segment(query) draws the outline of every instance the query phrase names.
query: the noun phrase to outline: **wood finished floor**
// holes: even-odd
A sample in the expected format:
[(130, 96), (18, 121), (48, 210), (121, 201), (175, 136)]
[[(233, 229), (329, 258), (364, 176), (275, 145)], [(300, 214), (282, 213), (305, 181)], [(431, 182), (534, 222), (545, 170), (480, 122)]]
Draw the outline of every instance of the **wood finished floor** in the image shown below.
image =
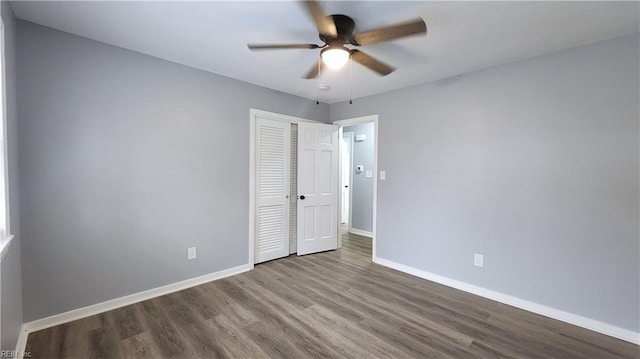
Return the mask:
[(420, 279), (371, 263), (371, 242), (367, 238), (349, 234), (344, 237), (342, 250), (300, 257), (294, 256), (258, 265), (252, 271), (30, 334), (26, 349), (35, 358), (310, 358), (323, 357), (348, 358), (530, 358), (638, 358), (640, 354), (638, 346)]

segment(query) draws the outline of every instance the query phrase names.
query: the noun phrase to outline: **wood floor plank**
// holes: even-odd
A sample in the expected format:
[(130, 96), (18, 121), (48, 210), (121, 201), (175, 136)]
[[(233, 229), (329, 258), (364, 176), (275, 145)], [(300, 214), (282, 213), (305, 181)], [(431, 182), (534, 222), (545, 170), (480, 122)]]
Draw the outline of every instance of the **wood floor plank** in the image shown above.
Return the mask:
[[(283, 285), (281, 281), (277, 280), (272, 277), (272, 273), (268, 270), (257, 270), (250, 276), (245, 277), (254, 282), (259, 287), (264, 287), (278, 295), (283, 300), (299, 309), (304, 309), (314, 304), (314, 302), (300, 293), (290, 290)], [(242, 281), (243, 277), (231, 278), (236, 281)]]
[(474, 340), (468, 349), (472, 353), (477, 356), (481, 358), (493, 358), (516, 359), (521, 357), (514, 353), (509, 353), (496, 348), (486, 344), (484, 341)]
[(125, 307), (124, 307), (113, 310), (113, 315), (116, 325), (120, 340), (126, 339), (132, 336), (142, 333), (144, 330), (137, 308), (137, 305), (130, 305)]
[(123, 357), (119, 343), (120, 339), (115, 324), (113, 320), (114, 312), (110, 311), (98, 315), (100, 323), (99, 327), (88, 332), (88, 340), (89, 346), (88, 357), (91, 358), (119, 359)]
[(288, 279), (300, 282), (301, 278), (304, 278), (304, 282), (308, 284), (320, 284), (339, 292), (349, 289), (349, 285), (333, 277), (324, 277), (320, 279), (319, 271), (321, 270), (316, 264), (310, 263), (303, 257), (271, 264), (272, 267), (277, 267), (280, 271), (289, 273), (293, 276)]
[(207, 320), (212, 318), (220, 314), (220, 312), (215, 306), (211, 305), (202, 292), (196, 288), (189, 288), (180, 292), (182, 299), (201, 320)]
[(122, 340), (120, 341), (121, 350), (125, 359), (153, 359), (162, 357), (157, 347), (154, 342), (150, 332), (149, 331), (145, 331)]
[[(48, 354), (57, 358), (70, 358), (69, 352), (74, 351), (79, 352), (78, 347), (72, 345), (70, 340), (71, 336), (67, 337), (68, 328), (73, 327), (71, 323), (67, 323), (52, 328), (46, 329), (51, 331), (51, 352)], [(79, 330), (77, 335), (78, 341), (86, 350), (79, 350), (85, 352), (85, 355), (88, 351), (88, 332)]]
[(343, 249), (304, 256), (292, 256), (260, 264), (251, 271), (29, 334), (26, 348), (33, 358), (351, 358), (595, 358), (640, 358), (638, 346), (425, 280), (372, 263), (370, 238), (347, 233), (343, 237)]
[[(329, 356), (334, 357), (351, 358), (366, 357), (370, 356), (368, 352), (359, 348), (353, 349), (357, 344), (338, 334), (331, 328), (326, 326), (319, 322), (307, 312), (303, 310), (310, 306), (298, 307), (296, 302), (291, 303), (284, 300), (281, 294), (281, 290), (273, 290), (271, 283), (266, 291), (257, 282), (236, 280), (246, 290), (251, 293), (260, 293), (260, 297), (269, 308), (276, 308), (287, 315), (286, 323), (278, 323), (279, 327), (285, 325), (295, 330), (300, 330), (301, 333), (307, 333), (315, 343), (314, 346), (317, 347)], [(328, 347), (325, 343), (332, 343)], [(356, 355), (358, 352), (360, 356)]]
[(178, 333), (185, 342), (188, 343), (189, 348), (195, 353), (197, 357), (224, 358), (231, 358), (234, 356), (226, 350), (212, 333), (208, 330), (203, 322), (197, 318), (191, 309), (188, 302), (183, 300), (184, 297), (181, 291), (160, 297), (163, 306), (163, 310), (167, 313), (172, 313), (171, 318)]
[(219, 313), (224, 314), (240, 328), (258, 321), (258, 317), (253, 314), (250, 309), (244, 306), (233, 299), (219, 287), (219, 284), (215, 282), (211, 282), (200, 286), (197, 289), (202, 290), (202, 294)]
[(190, 357), (195, 357), (193, 350), (188, 345), (180, 336), (174, 326), (172, 319), (172, 313), (165, 315), (161, 299), (161, 297), (141, 302), (143, 317), (147, 327), (161, 356), (167, 358)]
[(359, 321), (365, 318), (368, 314), (362, 311), (360, 307), (356, 303), (352, 303), (352, 299), (345, 296), (344, 294), (348, 287), (345, 287), (335, 291), (331, 286), (311, 278), (304, 281), (293, 279), (282, 280), (282, 284), (288, 287), (292, 290), (303, 294), (313, 301), (326, 307), (330, 307), (340, 315), (354, 321)]
[(88, 357), (90, 349), (89, 332), (99, 328), (101, 324), (99, 316), (92, 316), (47, 329), (52, 331), (52, 348), (51, 353), (56, 358), (69, 358)]
[(370, 296), (354, 288), (349, 290), (349, 294), (353, 295), (355, 299), (364, 303), (368, 303), (384, 311), (385, 319), (389, 322), (394, 322), (398, 325), (407, 328), (414, 328), (422, 332), (426, 336), (439, 338), (439, 339), (448, 343), (454, 343), (461, 347), (466, 347), (470, 345), (473, 340), (473, 338), (450, 328), (446, 325), (439, 323), (437, 319), (442, 319), (442, 317), (433, 319), (427, 315), (415, 315), (418, 314), (424, 314), (415, 311), (413, 307), (405, 307), (396, 305), (388, 307), (388, 303), (382, 299)]
[[(281, 331), (286, 332), (287, 336), (292, 342), (296, 343), (298, 349), (304, 353), (306, 357), (317, 358), (329, 357), (336, 358), (342, 357), (333, 349), (332, 345), (328, 345), (322, 341), (317, 339), (321, 336), (317, 329), (303, 320), (300, 320), (295, 314), (301, 310), (272, 292), (267, 287), (258, 292), (259, 286), (255, 286), (250, 291), (244, 289), (237, 279), (229, 278), (226, 282), (221, 284), (227, 285), (226, 290), (233, 292), (236, 297), (244, 303), (251, 303), (250, 306), (257, 309), (261, 313), (262, 317), (261, 323), (268, 325), (272, 331)], [(252, 287), (251, 281), (241, 282), (246, 284), (248, 289)]]
[(409, 353), (403, 351), (394, 345), (390, 345), (380, 340), (374, 335), (363, 329), (359, 322), (355, 323), (341, 317), (331, 310), (320, 305), (315, 305), (306, 309), (314, 318), (316, 322), (324, 324), (327, 327), (362, 347), (370, 354), (363, 357), (383, 358), (401, 358), (410, 357)]
[[(428, 344), (429, 349), (423, 349), (425, 355), (437, 354), (438, 357), (457, 357), (464, 356), (469, 357), (470, 353), (466, 351), (466, 347), (471, 344), (472, 338), (466, 335), (461, 334), (434, 321), (431, 321), (413, 313), (401, 309), (395, 306), (390, 307), (384, 301), (364, 295), (358, 294), (356, 290), (352, 289), (348, 292), (353, 295), (363, 305), (370, 306), (375, 313), (360, 323), (367, 326), (370, 331), (378, 327), (372, 324), (376, 324), (384, 323), (388, 331), (393, 331), (402, 334), (408, 341), (417, 343)], [(370, 321), (375, 319), (375, 323)]]
[(25, 352), (30, 353), (51, 353), (53, 348), (52, 347), (52, 331), (49, 327), (49, 329), (40, 330), (29, 334), (27, 343), (25, 348)]
[(599, 338), (601, 343), (584, 340), (566, 333), (582, 333), (582, 329), (562, 322), (547, 318), (541, 319), (537, 316), (523, 311), (517, 315), (508, 315), (500, 313), (493, 313), (488, 320), (489, 323), (497, 323), (503, 325), (508, 325), (511, 331), (527, 337), (544, 337), (546, 344), (550, 347), (558, 347), (576, 357), (582, 356), (586, 349), (592, 355), (602, 359), (609, 358), (615, 358), (621, 356), (631, 356), (635, 355), (640, 356), (640, 352), (622, 351), (626, 346), (614, 345), (619, 343), (618, 339), (611, 338), (613, 341), (609, 341), (604, 338)]
[(223, 314), (221, 314), (204, 322), (205, 324), (214, 336), (218, 337), (223, 345), (229, 353), (232, 353), (234, 357), (239, 358), (254, 358), (252, 359), (268, 358), (269, 356), (239, 328), (228, 318)]
[(290, 340), (286, 332), (279, 330), (274, 330), (267, 324), (263, 322), (255, 322), (243, 328), (242, 329), (245, 334), (268, 355), (269, 358), (281, 359), (294, 358), (308, 358), (309, 356), (299, 349), (299, 344)]
[(398, 327), (385, 322), (382, 322), (373, 318), (367, 318), (360, 323), (360, 327), (369, 333), (375, 335), (378, 339), (383, 341), (390, 345), (394, 346), (400, 350), (409, 354), (410, 357), (415, 358), (434, 358), (443, 357), (452, 358), (452, 357), (434, 349), (423, 343), (407, 336), (400, 332)]

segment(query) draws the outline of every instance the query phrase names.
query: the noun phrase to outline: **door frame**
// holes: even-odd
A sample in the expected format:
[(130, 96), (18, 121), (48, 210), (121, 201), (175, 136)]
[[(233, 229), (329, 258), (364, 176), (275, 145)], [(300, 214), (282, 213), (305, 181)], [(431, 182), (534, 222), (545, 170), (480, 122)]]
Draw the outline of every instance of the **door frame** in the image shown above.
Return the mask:
[[(349, 216), (348, 227), (349, 231), (351, 230), (352, 218), (352, 199), (353, 177), (353, 151), (354, 147), (355, 135), (353, 132), (346, 132), (350, 134), (350, 147), (349, 166), (350, 172), (348, 187), (349, 185), (349, 194), (348, 203), (349, 209), (348, 218)], [(340, 181), (341, 186), (342, 184), (342, 171), (343, 165), (342, 161), (343, 157), (339, 158), (340, 173), (339, 171)], [(341, 140), (345, 133), (342, 130), (342, 128), (339, 128), (339, 133), (340, 138)], [(343, 155), (340, 147), (339, 152), (339, 157)], [(341, 207), (343, 202), (340, 202)], [(342, 197), (339, 199), (342, 200)]]
[(304, 122), (319, 123), (319, 122), (282, 114), (270, 112), (258, 109), (250, 108), (250, 134), (249, 173), (249, 223), (248, 252), (249, 266), (250, 270), (254, 268), (255, 263), (255, 209), (256, 205), (255, 196), (255, 174), (256, 156), (255, 152), (256, 148), (256, 117), (260, 117), (272, 120), (286, 122), (293, 124), (297, 124), (300, 122)]
[[(365, 116), (341, 120), (333, 121), (333, 124), (339, 126), (339, 138), (341, 138), (343, 133), (343, 127), (364, 123), (374, 123), (374, 148), (373, 161), (374, 165), (373, 172), (373, 196), (372, 241), (372, 262), (376, 255), (377, 219), (377, 204), (378, 170), (378, 120), (379, 114)], [(342, 226), (338, 226), (338, 248), (342, 248)], [(340, 179), (342, 175), (342, 166), (341, 162), (342, 158), (342, 152), (339, 147), (339, 177)], [(342, 197), (342, 192), (339, 190), (338, 197), (338, 201), (341, 205)], [(351, 228), (351, 224), (350, 222), (349, 228)]]

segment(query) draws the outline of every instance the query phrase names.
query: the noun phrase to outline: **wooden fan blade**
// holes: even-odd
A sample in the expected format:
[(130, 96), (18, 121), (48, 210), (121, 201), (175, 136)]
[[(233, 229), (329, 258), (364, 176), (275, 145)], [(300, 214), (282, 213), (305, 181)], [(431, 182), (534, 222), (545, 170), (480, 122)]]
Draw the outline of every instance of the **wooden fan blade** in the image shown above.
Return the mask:
[(366, 67), (376, 72), (382, 76), (385, 76), (393, 72), (396, 69), (370, 56), (365, 53), (355, 49), (351, 51), (351, 56), (352, 60), (357, 62)]
[(251, 50), (263, 50), (284, 49), (316, 49), (322, 47), (315, 44), (248, 44), (247, 47)]
[(425, 33), (427, 32), (426, 23), (420, 18), (407, 22), (376, 29), (360, 33), (353, 35), (351, 42), (352, 44), (357, 46), (374, 44), (398, 38), (414, 35)]
[(306, 79), (312, 79), (317, 78), (324, 67), (320, 58), (319, 58), (317, 63), (308, 71), (304, 77)]
[(336, 27), (332, 17), (325, 15), (325, 14), (317, 2), (312, 0), (302, 1), (303, 5), (304, 3), (305, 8), (312, 18), (318, 30), (319, 34), (331, 37), (335, 37), (338, 35)]

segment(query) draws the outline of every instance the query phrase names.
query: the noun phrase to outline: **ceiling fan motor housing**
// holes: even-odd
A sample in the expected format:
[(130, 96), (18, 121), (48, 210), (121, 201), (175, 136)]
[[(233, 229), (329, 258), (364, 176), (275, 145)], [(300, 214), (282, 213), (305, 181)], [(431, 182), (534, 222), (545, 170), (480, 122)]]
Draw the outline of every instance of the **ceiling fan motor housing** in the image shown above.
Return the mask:
[(335, 25), (338, 36), (334, 38), (334, 37), (329, 36), (321, 34), (319, 36), (322, 41), (328, 44), (339, 42), (341, 44), (350, 43), (353, 32), (355, 28), (355, 23), (353, 19), (348, 16), (339, 14), (330, 15)]

